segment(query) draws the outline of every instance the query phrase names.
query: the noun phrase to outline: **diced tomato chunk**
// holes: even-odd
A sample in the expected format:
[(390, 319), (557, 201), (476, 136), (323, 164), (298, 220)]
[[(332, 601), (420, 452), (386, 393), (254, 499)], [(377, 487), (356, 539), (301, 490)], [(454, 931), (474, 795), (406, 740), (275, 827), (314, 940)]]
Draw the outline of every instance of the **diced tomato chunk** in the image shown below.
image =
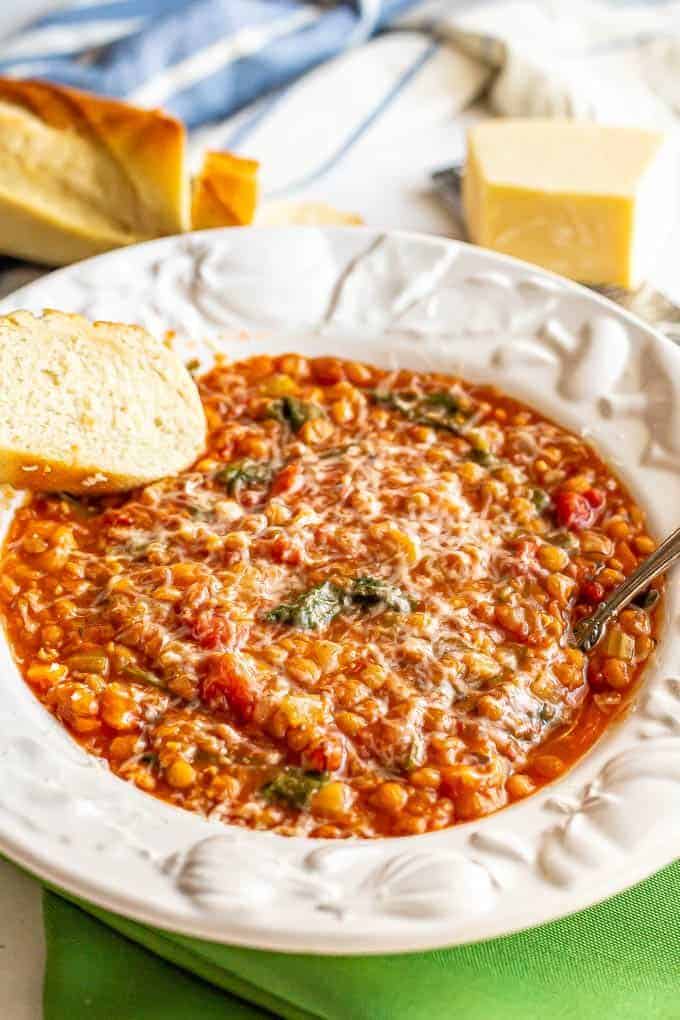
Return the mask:
[(593, 509), (599, 510), (604, 506), (605, 500), (605, 495), (600, 490), (591, 488), (585, 491), (583, 495), (586, 500)]
[(242, 490), (239, 494), (238, 499), (242, 506), (246, 508), (252, 508), (261, 502), (261, 494), (256, 490)]
[(193, 637), (202, 648), (213, 649), (225, 644), (229, 636), (229, 623), (224, 617), (217, 615), (210, 610), (206, 610), (198, 614), (191, 625), (191, 632)]
[(274, 537), (269, 544), (269, 552), (272, 560), (276, 562), (296, 565), (300, 563), (302, 559), (302, 550), (299, 538), (290, 536), (283, 532)]
[(209, 610), (198, 615), (191, 625), (191, 632), (192, 636), (202, 648), (213, 649), (220, 643), (221, 633), (220, 621), (215, 619)]
[(221, 649), (226, 650), (236, 650), (244, 644), (249, 634), (249, 626), (245, 623), (233, 620), (222, 613), (210, 608), (201, 610), (197, 612), (190, 608), (180, 608), (178, 616), (187, 626), (192, 637), (201, 647), (207, 650)]
[(597, 656), (588, 662), (587, 673), (588, 682), (591, 687), (598, 688), (604, 686), (605, 682), (604, 675), (602, 669), (602, 661), (601, 657)]
[(224, 655), (211, 666), (210, 674), (202, 681), (201, 694), (202, 700), (214, 709), (231, 710), (241, 721), (248, 721), (252, 716), (257, 698), (257, 690), (252, 679), (246, 671), (235, 666), (232, 655)]
[(345, 379), (345, 370), (343, 362), (336, 358), (330, 357), (316, 357), (311, 362), (311, 369), (315, 380), (325, 385), (335, 384)]
[(592, 579), (586, 581), (583, 585), (581, 591), (581, 596), (584, 601), (593, 604), (600, 602), (604, 596), (604, 587), (598, 582)]
[(344, 748), (340, 741), (329, 739), (324, 739), (310, 745), (305, 749), (303, 757), (305, 766), (312, 770), (322, 772), (334, 772), (341, 768), (344, 762)]
[(561, 526), (571, 530), (580, 530), (590, 527), (594, 522), (605, 501), (604, 496), (598, 489), (588, 489), (583, 494), (567, 490), (558, 491), (554, 498), (555, 513), (558, 522)]
[(293, 462), (285, 467), (278, 473), (274, 479), (270, 490), (272, 495), (291, 495), (300, 490), (304, 482), (302, 465), (298, 462)]
[(250, 358), (246, 363), (246, 368), (250, 382), (264, 379), (274, 371), (274, 363), (272, 357), (268, 355), (257, 355)]
[(133, 523), (133, 519), (129, 512), (122, 509), (117, 511), (112, 511), (109, 518), (110, 525), (114, 527), (130, 527)]

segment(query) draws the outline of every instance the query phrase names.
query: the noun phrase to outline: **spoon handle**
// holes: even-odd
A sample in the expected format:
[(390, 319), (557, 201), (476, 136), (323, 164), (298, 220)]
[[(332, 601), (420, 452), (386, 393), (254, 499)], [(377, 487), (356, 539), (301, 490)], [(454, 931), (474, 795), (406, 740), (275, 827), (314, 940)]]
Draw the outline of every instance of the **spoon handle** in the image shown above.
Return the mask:
[(589, 652), (597, 645), (603, 634), (605, 624), (637, 595), (648, 586), (651, 581), (671, 566), (680, 556), (680, 528), (676, 528), (667, 539), (628, 576), (622, 584), (613, 591), (606, 601), (600, 604), (593, 614), (583, 619), (573, 629), (574, 644), (585, 652)]

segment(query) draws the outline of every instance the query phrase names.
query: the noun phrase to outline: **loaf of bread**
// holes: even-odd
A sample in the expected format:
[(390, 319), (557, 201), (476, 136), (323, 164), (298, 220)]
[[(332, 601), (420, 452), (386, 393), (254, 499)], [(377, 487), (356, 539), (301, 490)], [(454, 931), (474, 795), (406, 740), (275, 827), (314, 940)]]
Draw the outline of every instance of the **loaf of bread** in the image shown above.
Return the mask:
[(180, 121), (157, 110), (145, 110), (112, 99), (95, 96), (50, 83), (0, 78), (0, 253), (50, 265), (62, 265), (126, 244), (183, 231), (188, 226), (188, 188), (184, 170), (185, 130)]
[(201, 170), (193, 182), (191, 220), (193, 229), (206, 229), (218, 227), (246, 225), (252, 223), (258, 200), (257, 161), (236, 156), (227, 152), (206, 152)]
[(259, 209), (255, 219), (255, 225), (262, 226), (305, 225), (360, 225), (365, 222), (359, 214), (340, 210), (324, 202), (311, 200), (278, 200), (265, 203)]
[(87, 494), (122, 491), (186, 469), (204, 449), (206, 426), (203, 409), (195, 383), (178, 356), (140, 327), (89, 321), (81, 316), (46, 310), (40, 318), (20, 310), (0, 319), (0, 481), (21, 488)]

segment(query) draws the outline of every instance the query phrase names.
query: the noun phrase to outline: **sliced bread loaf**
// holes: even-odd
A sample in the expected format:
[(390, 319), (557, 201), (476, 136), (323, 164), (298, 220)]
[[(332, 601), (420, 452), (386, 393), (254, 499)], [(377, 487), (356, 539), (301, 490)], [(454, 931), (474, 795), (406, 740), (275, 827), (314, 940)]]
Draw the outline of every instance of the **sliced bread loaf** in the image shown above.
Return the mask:
[(46, 310), (40, 318), (22, 310), (0, 318), (0, 481), (20, 488), (90, 494), (125, 490), (186, 469), (202, 451), (205, 441), (205, 418), (196, 385), (178, 356), (140, 327), (103, 322), (92, 323), (78, 315)]
[(92, 95), (47, 82), (0, 79), (0, 249), (1, 253), (51, 265), (62, 265), (124, 245), (179, 232), (187, 228), (188, 196), (184, 165), (185, 129), (178, 120), (158, 110), (146, 110), (109, 98)]

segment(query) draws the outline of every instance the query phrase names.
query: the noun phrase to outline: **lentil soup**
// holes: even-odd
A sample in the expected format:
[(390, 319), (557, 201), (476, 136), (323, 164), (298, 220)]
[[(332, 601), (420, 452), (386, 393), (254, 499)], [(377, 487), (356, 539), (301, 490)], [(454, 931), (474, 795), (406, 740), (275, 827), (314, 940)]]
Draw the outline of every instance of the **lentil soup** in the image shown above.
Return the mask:
[(34, 495), (15, 515), (3, 552), (0, 601), (15, 660), (38, 698), (90, 752), (107, 760), (113, 773), (178, 806), (239, 826), (326, 837), (418, 834), (485, 815), (529, 794), (567, 769), (623, 710), (655, 643), (655, 588), (619, 616), (589, 657), (569, 645), (570, 628), (653, 549), (641, 511), (587, 442), (495, 390), (438, 374), (385, 371), (355, 362), (289, 355), (219, 363), (198, 381), (210, 429), (206, 454), (188, 471), (123, 496), (79, 500), (63, 495)]

